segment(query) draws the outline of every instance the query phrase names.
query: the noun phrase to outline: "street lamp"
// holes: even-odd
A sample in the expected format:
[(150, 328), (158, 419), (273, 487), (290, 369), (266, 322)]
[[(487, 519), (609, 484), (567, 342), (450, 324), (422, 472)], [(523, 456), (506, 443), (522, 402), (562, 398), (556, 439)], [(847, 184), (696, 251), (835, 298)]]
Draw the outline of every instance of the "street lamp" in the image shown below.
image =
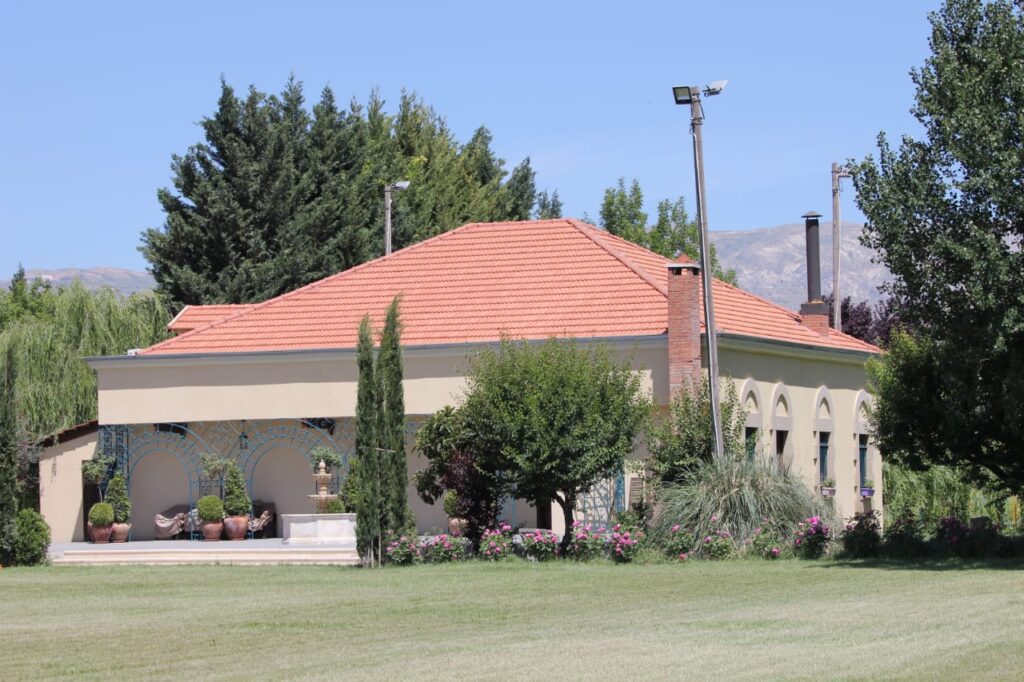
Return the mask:
[(698, 229), (703, 290), (703, 296), (708, 355), (709, 393), (711, 412), (714, 454), (719, 457), (723, 456), (724, 450), (719, 397), (719, 376), (717, 346), (717, 336), (714, 317), (710, 255), (710, 244), (708, 235), (702, 136), (703, 111), (701, 104), (701, 95), (710, 96), (720, 94), (727, 84), (727, 80), (718, 80), (707, 86), (677, 86), (672, 88), (676, 105), (689, 105), (691, 113), (691, 133), (693, 139)]
[(390, 255), (392, 251), (392, 233), (391, 210), (391, 191), (405, 191), (411, 183), (407, 180), (403, 180), (392, 183), (386, 185), (384, 190), (385, 204), (385, 256)]

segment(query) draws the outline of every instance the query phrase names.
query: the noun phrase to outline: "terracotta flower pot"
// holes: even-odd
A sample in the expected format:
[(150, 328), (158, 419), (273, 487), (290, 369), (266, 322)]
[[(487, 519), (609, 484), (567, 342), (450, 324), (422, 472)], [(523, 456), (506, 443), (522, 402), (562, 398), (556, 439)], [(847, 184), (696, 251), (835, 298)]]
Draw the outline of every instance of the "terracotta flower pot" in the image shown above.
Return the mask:
[(128, 541), (131, 525), (130, 523), (114, 523), (111, 527), (110, 541), (116, 543), (123, 543)]
[(205, 541), (219, 541), (223, 530), (224, 524), (222, 521), (212, 522), (207, 521), (202, 524), (202, 531)]
[(248, 531), (248, 524), (249, 518), (246, 514), (242, 516), (228, 516), (223, 521), (225, 533), (228, 540), (236, 541), (245, 539)]
[(450, 517), (448, 521), (448, 526), (450, 534), (455, 537), (461, 537), (466, 525), (466, 520), (458, 517)]
[(92, 541), (97, 544), (105, 544), (109, 542), (112, 531), (112, 525), (102, 526), (94, 526), (91, 522), (87, 522), (87, 528)]

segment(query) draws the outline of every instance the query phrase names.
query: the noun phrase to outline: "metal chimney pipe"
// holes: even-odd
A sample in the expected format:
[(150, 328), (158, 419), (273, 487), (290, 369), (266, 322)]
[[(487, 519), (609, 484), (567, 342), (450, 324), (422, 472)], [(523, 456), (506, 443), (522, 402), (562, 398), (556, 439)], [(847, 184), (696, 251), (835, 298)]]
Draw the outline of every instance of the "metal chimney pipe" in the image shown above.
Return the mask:
[(807, 280), (808, 302), (821, 301), (820, 252), (819, 219), (822, 215), (814, 211), (810, 211), (802, 216), (805, 221)]

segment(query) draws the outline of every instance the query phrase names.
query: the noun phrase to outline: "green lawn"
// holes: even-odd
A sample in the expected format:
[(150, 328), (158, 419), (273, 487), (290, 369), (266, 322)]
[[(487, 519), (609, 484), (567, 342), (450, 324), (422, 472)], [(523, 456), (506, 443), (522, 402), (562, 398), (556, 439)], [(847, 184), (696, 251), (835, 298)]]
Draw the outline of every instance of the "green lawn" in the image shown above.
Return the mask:
[(824, 677), (1006, 679), (1024, 675), (1024, 566), (1019, 562), (972, 567), (961, 565), (844, 565), (833, 562), (694, 562), (687, 565), (531, 564), (517, 561), (499, 565), (473, 564), (368, 570), (319, 567), (174, 567), (5, 569), (0, 572), (0, 679), (75, 676), (98, 678), (299, 678), (367, 679), (428, 678), (491, 679), (559, 677), (565, 679)]

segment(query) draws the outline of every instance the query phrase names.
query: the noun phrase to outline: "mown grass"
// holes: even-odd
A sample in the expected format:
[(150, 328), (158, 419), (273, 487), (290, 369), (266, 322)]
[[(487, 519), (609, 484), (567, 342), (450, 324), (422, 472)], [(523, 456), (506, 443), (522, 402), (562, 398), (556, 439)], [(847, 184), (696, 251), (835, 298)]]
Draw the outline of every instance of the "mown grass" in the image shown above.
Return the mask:
[(494, 565), (475, 563), (371, 571), (324, 567), (163, 567), (6, 569), (0, 572), (0, 676), (6, 680), (72, 676), (87, 678), (268, 679), (434, 679), (811, 678), (1018, 679), (1024, 667), (1024, 566), (1019, 562), (991, 562), (985, 565), (738, 561), (618, 566), (608, 563), (539, 565), (517, 561)]

